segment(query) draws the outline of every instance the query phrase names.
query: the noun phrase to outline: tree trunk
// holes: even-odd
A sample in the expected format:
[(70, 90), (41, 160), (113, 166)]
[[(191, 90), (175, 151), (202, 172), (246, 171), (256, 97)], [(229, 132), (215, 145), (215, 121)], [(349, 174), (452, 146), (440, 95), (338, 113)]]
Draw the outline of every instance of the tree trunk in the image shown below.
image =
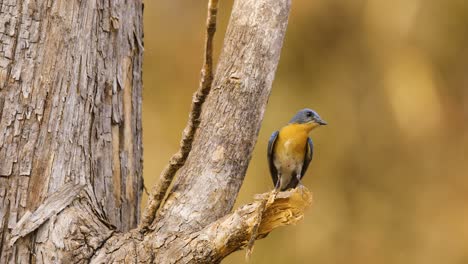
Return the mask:
[(277, 66), (285, 33), (289, 11), (289, 1), (251, 0), (237, 0), (234, 4), (212, 88), (210, 95), (205, 103), (201, 118), (200, 129), (193, 144), (192, 153), (181, 171), (171, 194), (157, 219), (156, 223), (165, 223), (164, 229), (168, 231), (189, 232), (200, 229), (231, 211), (246, 172), (261, 124)]
[(142, 185), (141, 105), (142, 82), (141, 77), (142, 53), (142, 1), (54, 1), (0, 0), (0, 222), (0, 263), (26, 263), (32, 260), (48, 262), (43, 255), (51, 255), (55, 253), (44, 251), (48, 242), (62, 244), (61, 240), (52, 242), (48, 230), (54, 228), (57, 223), (44, 224), (34, 233), (17, 241), (11, 249), (7, 246), (11, 236), (11, 230), (27, 211), (34, 211), (49, 196), (59, 190), (67, 183), (85, 185), (92, 198), (93, 208), (107, 222), (122, 231), (127, 231), (137, 225)]
[(251, 237), (260, 238), (278, 226), (297, 222), (312, 199), (306, 189), (299, 195), (294, 191), (279, 194), (276, 200), (266, 203), (267, 195), (230, 213), (243, 179), (256, 141), (278, 62), (286, 28), (290, 4), (290, 0), (236, 0), (234, 6), (211, 92), (203, 107), (199, 129), (195, 136), (192, 149), (169, 195), (149, 229), (136, 229), (142, 186), (141, 105), (142, 19), (142, 1), (27, 1), (7, 2), (0, 0), (0, 159), (0, 263), (216, 263), (232, 252), (245, 246)]

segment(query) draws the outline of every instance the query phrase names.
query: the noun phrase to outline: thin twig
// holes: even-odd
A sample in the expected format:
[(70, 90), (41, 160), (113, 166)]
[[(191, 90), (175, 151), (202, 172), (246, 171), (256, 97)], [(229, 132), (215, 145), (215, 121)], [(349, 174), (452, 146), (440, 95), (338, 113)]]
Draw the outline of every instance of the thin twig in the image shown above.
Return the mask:
[(209, 0), (208, 7), (205, 46), (205, 50), (203, 67), (201, 71), (201, 78), (198, 91), (194, 94), (188, 121), (183, 133), (183, 137), (180, 144), (180, 148), (178, 152), (172, 156), (168, 164), (161, 173), (159, 181), (153, 187), (149, 196), (148, 204), (144, 213), (139, 228), (144, 231), (153, 222), (157, 211), (160, 207), (171, 183), (176, 173), (184, 164), (192, 148), (193, 139), (200, 122), (200, 117), (203, 104), (211, 89), (213, 78), (213, 39), (216, 28), (216, 21), (218, 0)]

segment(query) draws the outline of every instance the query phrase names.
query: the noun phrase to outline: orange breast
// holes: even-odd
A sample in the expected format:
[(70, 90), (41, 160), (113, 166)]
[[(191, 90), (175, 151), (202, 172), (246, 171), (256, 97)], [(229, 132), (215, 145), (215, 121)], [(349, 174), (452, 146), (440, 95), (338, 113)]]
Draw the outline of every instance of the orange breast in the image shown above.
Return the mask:
[(280, 130), (277, 141), (275, 145), (275, 153), (277, 157), (281, 160), (291, 159), (298, 162), (302, 162), (304, 157), (305, 151), (305, 147), (307, 143), (308, 134), (312, 128), (311, 125), (303, 124), (291, 124), (284, 127)]

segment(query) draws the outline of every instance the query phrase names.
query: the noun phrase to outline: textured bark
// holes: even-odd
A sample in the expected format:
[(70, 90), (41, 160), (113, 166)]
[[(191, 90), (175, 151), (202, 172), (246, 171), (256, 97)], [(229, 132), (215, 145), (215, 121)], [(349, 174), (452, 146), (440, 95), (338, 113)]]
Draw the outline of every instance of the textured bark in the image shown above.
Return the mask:
[(64, 243), (58, 240), (53, 242), (49, 231), (57, 227), (57, 222), (47, 221), (34, 233), (18, 240), (12, 248), (8, 246), (12, 230), (26, 213), (37, 209), (47, 197), (59, 190), (67, 183), (85, 185), (90, 195), (93, 210), (103, 219), (124, 232), (137, 224), (142, 183), (141, 116), (142, 11), (142, 1), (78, 1), (60, 0), (54, 1), (0, 0), (0, 239), (0, 263), (51, 262), (49, 243), (55, 243), (55, 247), (61, 248)]
[(218, 64), (212, 90), (205, 103), (201, 118), (200, 128), (194, 141), (192, 150), (165, 204), (157, 217), (155, 228), (167, 232), (183, 233), (196, 231), (230, 212), (244, 178), (258, 134), (278, 62), (287, 24), (290, 5), (289, 0), (237, 0), (234, 4), (221, 55)]
[(0, 233), (2, 241), (0, 248), (0, 263), (216, 263), (230, 253), (244, 247), (252, 236), (259, 239), (278, 226), (293, 223), (302, 218), (304, 209), (312, 202), (308, 190), (280, 193), (274, 201), (266, 203), (267, 195), (230, 213), (245, 174), (258, 133), (278, 62), (288, 19), (290, 0), (236, 0), (211, 91), (203, 107), (199, 128), (194, 138), (189, 156), (165, 202), (149, 229), (130, 229), (137, 225), (142, 184), (141, 169), (141, 119), (142, 1), (36, 1), (0, 1)]
[(255, 225), (261, 218), (256, 239), (264, 238), (270, 231), (281, 226), (293, 224), (302, 219), (304, 210), (312, 204), (312, 194), (305, 188), (301, 190), (296, 189), (278, 194), (276, 199), (259, 213), (259, 209), (264, 201), (270, 197), (270, 193), (259, 195), (253, 203), (242, 206), (230, 214), (211, 223), (199, 231), (181, 236), (174, 235), (168, 238), (162, 238), (158, 232), (150, 232), (144, 236), (138, 232), (131, 232), (115, 236), (108, 240), (96, 256), (92, 259), (90, 263), (163, 263), (167, 264), (174, 263), (218, 263), (229, 254), (244, 247), (250, 239)]

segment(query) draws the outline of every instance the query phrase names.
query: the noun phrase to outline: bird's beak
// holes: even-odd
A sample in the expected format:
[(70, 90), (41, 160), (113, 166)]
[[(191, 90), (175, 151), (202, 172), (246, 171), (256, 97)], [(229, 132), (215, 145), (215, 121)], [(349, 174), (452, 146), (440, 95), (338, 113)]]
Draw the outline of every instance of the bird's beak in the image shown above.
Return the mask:
[(317, 123), (320, 125), (328, 125), (326, 124), (328, 123), (323, 120), (319, 119), (318, 121), (317, 119)]

